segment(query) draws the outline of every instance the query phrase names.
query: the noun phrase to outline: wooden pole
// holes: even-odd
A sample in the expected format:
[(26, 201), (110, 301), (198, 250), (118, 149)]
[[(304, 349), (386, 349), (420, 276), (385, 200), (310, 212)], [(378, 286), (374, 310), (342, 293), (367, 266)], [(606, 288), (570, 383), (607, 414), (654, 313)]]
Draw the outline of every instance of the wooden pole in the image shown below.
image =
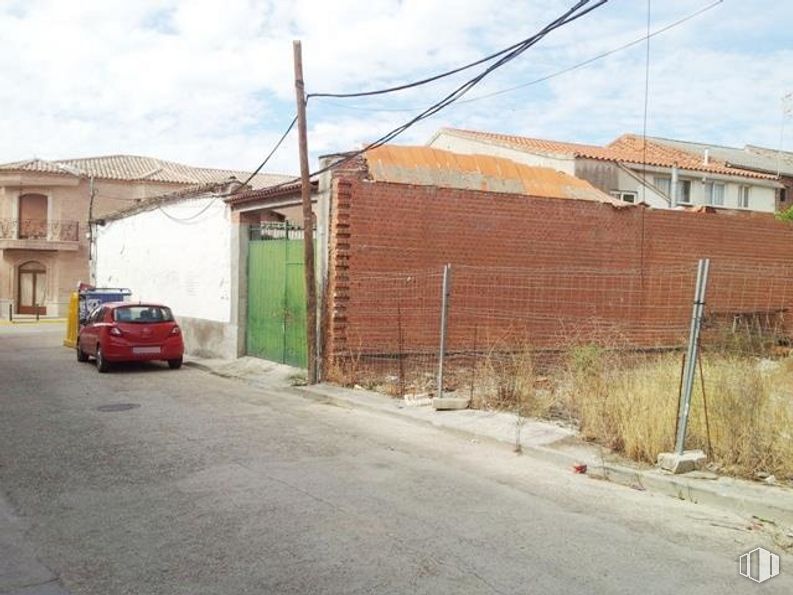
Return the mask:
[(307, 323), (307, 378), (308, 384), (317, 384), (316, 344), (317, 330), (316, 293), (314, 262), (313, 215), (311, 201), (311, 190), (307, 141), (306, 104), (302, 66), (302, 56), (301, 41), (295, 40), (293, 44), (295, 87), (297, 110), (300, 164), (302, 188), (301, 192), (303, 213), (304, 239), (304, 266), (306, 293)]

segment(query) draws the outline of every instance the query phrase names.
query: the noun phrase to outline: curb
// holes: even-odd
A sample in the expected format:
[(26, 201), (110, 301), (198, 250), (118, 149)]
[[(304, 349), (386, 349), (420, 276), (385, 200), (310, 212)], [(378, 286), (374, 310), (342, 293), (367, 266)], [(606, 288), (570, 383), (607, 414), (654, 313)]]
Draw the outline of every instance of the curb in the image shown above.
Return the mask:
[(0, 326), (32, 325), (43, 324), (59, 324), (66, 323), (68, 320), (61, 318), (55, 319), (48, 319), (30, 320), (24, 319), (11, 321), (5, 320), (0, 320)]
[[(742, 489), (762, 490), (764, 494), (750, 495), (738, 493), (731, 489), (730, 482), (739, 481), (724, 477), (716, 480), (686, 478), (667, 474), (655, 469), (644, 470), (592, 459), (584, 461), (568, 453), (542, 446), (523, 447), (522, 453), (536, 459), (572, 470), (574, 464), (586, 462), (593, 477), (599, 477), (631, 488), (716, 507), (729, 509), (746, 517), (755, 517), (793, 528), (793, 492), (785, 492), (783, 488), (761, 487), (750, 484)], [(512, 450), (514, 444), (462, 428), (448, 426), (442, 422), (443, 412), (431, 420), (412, 417), (395, 408), (368, 402), (364, 399), (338, 396), (329, 391), (323, 390), (322, 385), (278, 387), (279, 389), (312, 401), (331, 404), (350, 409), (362, 409), (376, 413), (383, 414), (425, 427), (431, 427), (461, 438)], [(184, 361), (185, 366), (196, 368), (223, 378), (231, 378), (214, 371), (212, 367), (197, 361)], [(253, 385), (255, 384), (243, 379), (238, 379)], [(783, 505), (779, 500), (784, 500), (787, 505)]]
[[(668, 496), (682, 500), (728, 509), (746, 516), (770, 520), (793, 528), (793, 505), (786, 507), (774, 502), (770, 495), (784, 497), (793, 504), (793, 491), (786, 496), (783, 487), (773, 494), (774, 487), (763, 487), (763, 491), (768, 490), (763, 498), (729, 492), (729, 486), (723, 483), (731, 478), (722, 478), (718, 480), (694, 479), (670, 475), (654, 469), (648, 470), (636, 469), (608, 462), (586, 461), (590, 471), (607, 480), (630, 488)], [(323, 392), (321, 388), (303, 387), (291, 387), (293, 391), (318, 402), (330, 402), (336, 405), (363, 409), (392, 416), (423, 426), (436, 428), (465, 439), (475, 439), (480, 442), (512, 449), (512, 443), (479, 434), (474, 431), (448, 426), (434, 421), (415, 418), (404, 414), (400, 410), (375, 406), (362, 400), (358, 401)], [(523, 453), (536, 459), (571, 469), (580, 459), (564, 452), (541, 446), (523, 447)]]

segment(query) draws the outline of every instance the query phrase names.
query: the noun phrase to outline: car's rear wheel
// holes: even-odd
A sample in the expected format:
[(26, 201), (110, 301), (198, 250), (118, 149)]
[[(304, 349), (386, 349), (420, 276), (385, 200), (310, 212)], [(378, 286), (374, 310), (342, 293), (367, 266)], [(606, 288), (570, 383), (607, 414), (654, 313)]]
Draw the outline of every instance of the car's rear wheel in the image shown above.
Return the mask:
[(87, 362), (89, 358), (87, 354), (80, 348), (79, 343), (76, 345), (76, 349), (77, 361), (80, 362)]
[(178, 369), (182, 366), (183, 360), (182, 356), (178, 358), (168, 360), (168, 364), (171, 370), (172, 369)]
[(95, 354), (96, 361), (96, 365), (98, 372), (103, 373), (108, 372), (110, 368), (110, 364), (105, 358), (101, 348), (102, 347), (98, 345), (96, 349), (96, 356)]

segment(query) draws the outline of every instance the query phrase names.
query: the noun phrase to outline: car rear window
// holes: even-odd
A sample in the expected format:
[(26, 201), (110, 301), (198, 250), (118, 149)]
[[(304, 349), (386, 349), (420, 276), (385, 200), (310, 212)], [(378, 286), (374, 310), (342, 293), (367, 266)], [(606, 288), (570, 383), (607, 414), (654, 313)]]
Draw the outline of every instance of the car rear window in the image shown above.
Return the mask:
[(153, 306), (134, 306), (134, 305), (114, 309), (114, 318), (115, 322), (134, 323), (171, 322), (174, 320), (171, 310), (167, 307)]

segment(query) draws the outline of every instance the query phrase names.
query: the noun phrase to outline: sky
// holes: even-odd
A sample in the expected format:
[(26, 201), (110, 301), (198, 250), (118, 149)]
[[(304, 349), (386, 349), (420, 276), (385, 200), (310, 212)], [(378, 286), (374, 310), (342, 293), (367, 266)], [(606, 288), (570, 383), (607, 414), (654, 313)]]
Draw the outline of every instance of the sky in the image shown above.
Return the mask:
[[(34, 158), (61, 159), (110, 154), (139, 154), (195, 165), (251, 171), (267, 155), (295, 115), (293, 40), (301, 40), (307, 93), (345, 93), (378, 89), (421, 79), (466, 64), (531, 36), (574, 4), (574, 0), (35, 0), (0, 0), (0, 163)], [(424, 145), (438, 128), (447, 126), (602, 145), (627, 132), (641, 134), (645, 127), (645, 77), (648, 71), (646, 134), (734, 146), (752, 144), (793, 151), (793, 103), (782, 98), (793, 91), (793, 46), (790, 42), (793, 2), (728, 0), (650, 39), (649, 72), (646, 68), (647, 44), (643, 42), (546, 81), (525, 85), (646, 36), (648, 0), (613, 0), (582, 18), (553, 32), (516, 59), (493, 72), (456, 104), (411, 128), (394, 142)], [(413, 117), (482, 69), (472, 69), (456, 76), (403, 92), (368, 98), (311, 98), (307, 105), (308, 139), (312, 170), (319, 155), (357, 149)], [(715, 3), (711, 0), (650, 0), (650, 30), (657, 30)], [(264, 169), (267, 173), (298, 173), (297, 139), (294, 130)]]

